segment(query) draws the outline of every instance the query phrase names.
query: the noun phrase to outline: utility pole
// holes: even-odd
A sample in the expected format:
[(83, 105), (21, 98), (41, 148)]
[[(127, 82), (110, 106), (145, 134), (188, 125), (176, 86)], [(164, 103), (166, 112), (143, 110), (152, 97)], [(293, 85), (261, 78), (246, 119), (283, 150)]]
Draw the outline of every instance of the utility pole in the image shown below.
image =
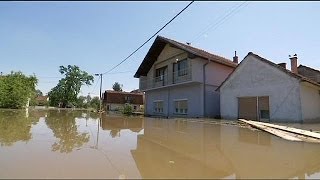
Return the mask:
[(95, 74), (95, 76), (100, 76), (100, 105), (99, 110), (101, 114), (102, 110), (102, 108), (101, 110), (102, 106), (102, 75), (104, 74)]

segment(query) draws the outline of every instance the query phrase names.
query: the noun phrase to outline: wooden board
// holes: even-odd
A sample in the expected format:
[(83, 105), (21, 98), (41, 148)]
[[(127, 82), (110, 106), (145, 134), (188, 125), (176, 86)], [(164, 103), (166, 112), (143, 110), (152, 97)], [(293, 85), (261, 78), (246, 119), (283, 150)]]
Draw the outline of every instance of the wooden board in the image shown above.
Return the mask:
[(256, 123), (270, 127), (271, 127), (283, 130), (289, 132), (296, 133), (302, 135), (308, 136), (314, 138), (320, 139), (320, 134), (315, 132), (313, 132), (306, 130), (290, 127), (284, 126), (268, 123), (260, 122), (256, 122)]
[(280, 130), (263, 125), (259, 124), (254, 121), (250, 121), (242, 119), (238, 119), (241, 121), (251, 125), (257, 128), (270, 133), (277, 136), (287, 140), (294, 141), (303, 141), (299, 138), (295, 137), (291, 135), (290, 134), (290, 133)]

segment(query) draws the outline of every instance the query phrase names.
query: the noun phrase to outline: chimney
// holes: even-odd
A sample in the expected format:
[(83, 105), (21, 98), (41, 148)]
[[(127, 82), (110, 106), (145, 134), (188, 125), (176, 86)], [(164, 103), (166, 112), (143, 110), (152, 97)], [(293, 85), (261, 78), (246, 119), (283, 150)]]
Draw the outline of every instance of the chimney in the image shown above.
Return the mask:
[(285, 69), (286, 69), (286, 63), (280, 63), (277, 65), (279, 65)]
[(238, 56), (236, 54), (236, 50), (235, 52), (235, 56), (233, 58), (233, 62), (238, 64)]
[(291, 57), (289, 54), (289, 58), (291, 62), (291, 71), (294, 73), (298, 73), (297, 65), (297, 61), (298, 57), (297, 59), (297, 54), (295, 54)]

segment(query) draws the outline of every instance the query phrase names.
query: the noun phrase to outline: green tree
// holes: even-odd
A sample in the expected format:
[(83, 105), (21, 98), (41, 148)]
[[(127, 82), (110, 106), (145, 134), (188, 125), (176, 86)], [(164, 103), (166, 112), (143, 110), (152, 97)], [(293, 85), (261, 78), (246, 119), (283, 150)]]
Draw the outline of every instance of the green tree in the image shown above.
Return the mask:
[(90, 107), (94, 109), (98, 110), (100, 105), (100, 98), (98, 97), (93, 97), (91, 101), (90, 102)]
[(94, 80), (93, 76), (88, 74), (87, 72), (83, 71), (77, 66), (73, 65), (74, 66), (68, 65), (67, 67), (61, 66), (59, 72), (63, 75), (65, 75), (65, 77), (61, 79), (57, 85), (53, 88), (51, 90), (48, 94), (50, 101), (50, 105), (55, 106), (61, 105), (64, 108), (71, 105), (75, 105), (77, 101), (77, 97), (80, 91), (81, 86), (84, 85), (91, 85), (94, 81)]
[(77, 98), (76, 107), (81, 108), (87, 108), (88, 106), (87, 97), (83, 96), (80, 96)]
[(25, 75), (21, 72), (13, 72), (13, 70), (10, 74), (6, 75), (0, 76), (0, 107), (3, 108), (11, 108), (16, 109), (20, 108), (25, 107), (27, 102), (28, 102), (29, 98), (33, 98), (35, 95), (35, 87), (37, 83), (37, 78), (34, 76), (29, 76), (29, 77)]
[(113, 85), (113, 87), (112, 87), (114, 91), (122, 91), (122, 89), (123, 85), (118, 83), (119, 82), (115, 82)]
[(123, 108), (123, 112), (122, 110), (123, 114), (127, 115), (131, 115), (133, 111), (132, 107), (130, 106), (132, 105), (126, 104), (125, 105)]
[(43, 92), (42, 94), (41, 90), (37, 89), (36, 91), (36, 95), (39, 96), (43, 96)]

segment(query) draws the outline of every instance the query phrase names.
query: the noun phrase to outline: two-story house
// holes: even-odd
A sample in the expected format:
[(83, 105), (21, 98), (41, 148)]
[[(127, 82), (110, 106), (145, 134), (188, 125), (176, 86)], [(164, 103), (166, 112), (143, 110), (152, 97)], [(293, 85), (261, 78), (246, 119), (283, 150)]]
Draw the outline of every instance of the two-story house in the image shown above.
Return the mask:
[(134, 77), (139, 78), (139, 89), (145, 92), (145, 115), (160, 116), (208, 117), (217, 117), (220, 113), (219, 92), (215, 91), (234, 69), (237, 65), (237, 56), (234, 57), (234, 62), (225, 58), (212, 54), (200, 49), (193, 47), (188, 44), (181, 43), (164, 37), (158, 36), (155, 40), (135, 74)]

